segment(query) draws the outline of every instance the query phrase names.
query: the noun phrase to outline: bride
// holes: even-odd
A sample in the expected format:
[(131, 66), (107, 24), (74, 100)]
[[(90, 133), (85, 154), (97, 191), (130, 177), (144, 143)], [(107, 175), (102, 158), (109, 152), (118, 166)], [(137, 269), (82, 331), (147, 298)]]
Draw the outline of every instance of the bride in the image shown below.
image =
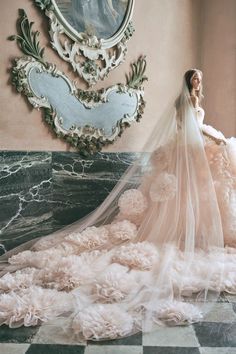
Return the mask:
[(62, 324), (63, 329), (77, 338), (95, 340), (122, 337), (141, 331), (150, 331), (157, 324), (178, 325), (193, 323), (200, 320), (222, 291), (236, 294), (236, 139), (225, 139), (222, 133), (203, 123), (204, 113), (202, 106), (202, 72), (192, 68), (185, 73), (181, 92), (176, 101), (172, 111), (160, 118), (141, 156), (127, 171), (100, 207), (83, 219), (49, 236), (38, 239), (17, 248), (1, 257), (0, 300), (0, 324), (6, 324), (11, 327)]

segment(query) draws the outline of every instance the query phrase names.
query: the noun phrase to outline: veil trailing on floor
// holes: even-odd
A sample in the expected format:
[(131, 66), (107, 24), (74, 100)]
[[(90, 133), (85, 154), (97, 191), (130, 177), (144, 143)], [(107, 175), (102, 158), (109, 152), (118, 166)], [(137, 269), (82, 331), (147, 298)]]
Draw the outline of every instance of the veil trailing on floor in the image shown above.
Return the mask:
[(204, 147), (204, 140), (196, 119), (196, 112), (191, 102), (189, 90), (184, 79), (181, 92), (173, 107), (159, 119), (139, 158), (125, 173), (110, 194), (96, 210), (74, 224), (52, 234), (23, 245), (1, 257), (2, 279), (17, 271), (20, 277), (28, 276), (28, 285), (19, 286), (19, 280), (14, 289), (17, 296), (24, 296), (27, 304), (35, 297), (42, 302), (48, 291), (53, 291), (53, 303), (50, 314), (45, 314), (40, 306), (39, 322), (31, 313), (27, 321), (23, 315), (15, 321), (7, 319), (0, 321), (11, 326), (30, 325), (42, 322), (54, 323), (60, 319), (66, 319), (68, 332), (72, 332), (80, 338), (91, 339), (115, 338), (129, 335), (141, 330), (148, 331), (156, 324), (185, 324), (200, 320), (204, 311), (224, 287), (224, 245), (221, 218), (212, 177)]

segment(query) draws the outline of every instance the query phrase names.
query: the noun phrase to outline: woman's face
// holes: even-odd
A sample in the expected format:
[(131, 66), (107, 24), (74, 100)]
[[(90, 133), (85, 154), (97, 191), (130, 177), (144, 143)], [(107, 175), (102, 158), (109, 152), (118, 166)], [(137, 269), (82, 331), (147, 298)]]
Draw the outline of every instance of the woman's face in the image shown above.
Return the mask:
[(190, 80), (193, 89), (197, 91), (201, 90), (200, 89), (200, 87), (202, 79), (201, 74), (198, 72), (196, 72), (191, 79), (191, 82)]

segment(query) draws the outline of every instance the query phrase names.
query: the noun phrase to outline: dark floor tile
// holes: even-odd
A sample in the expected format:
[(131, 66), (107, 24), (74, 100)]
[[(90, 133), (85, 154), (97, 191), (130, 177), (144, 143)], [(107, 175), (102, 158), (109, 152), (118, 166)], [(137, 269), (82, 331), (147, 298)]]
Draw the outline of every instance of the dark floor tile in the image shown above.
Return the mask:
[(30, 343), (37, 332), (39, 328), (40, 327), (21, 327), (13, 329), (3, 324), (0, 328), (0, 342), (3, 343)]
[(103, 341), (88, 341), (88, 344), (91, 345), (95, 344), (96, 345), (132, 345), (136, 346), (138, 345), (142, 345), (142, 334), (141, 332), (134, 335), (127, 337), (119, 339)]
[(229, 302), (229, 301), (226, 297), (224, 293), (221, 293), (217, 300), (217, 302)]
[(27, 351), (26, 354), (84, 354), (85, 348), (84, 346), (63, 345), (57, 345), (39, 344), (32, 344)]
[(236, 303), (234, 303), (232, 304), (234, 312), (236, 313)]
[(200, 354), (200, 353), (198, 348), (180, 347), (155, 347), (150, 346), (146, 347), (143, 347), (143, 354)]
[(194, 324), (194, 328), (198, 339), (201, 346), (206, 347), (236, 347), (236, 323), (220, 323), (207, 322), (203, 323), (198, 323)]

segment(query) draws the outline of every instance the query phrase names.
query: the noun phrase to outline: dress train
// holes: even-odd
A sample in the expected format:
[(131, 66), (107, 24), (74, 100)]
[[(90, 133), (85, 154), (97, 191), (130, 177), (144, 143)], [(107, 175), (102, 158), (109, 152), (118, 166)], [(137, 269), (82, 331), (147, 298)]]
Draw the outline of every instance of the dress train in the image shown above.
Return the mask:
[[(12, 255), (8, 260), (8, 265), (0, 280), (0, 325), (6, 324), (11, 327), (32, 326), (44, 323), (49, 324), (64, 318), (64, 330), (80, 339), (98, 339), (123, 337), (141, 330), (148, 331), (156, 324), (186, 324), (201, 320), (204, 312), (213, 300), (222, 292), (236, 293), (236, 138), (227, 139), (213, 128), (203, 124), (204, 112), (200, 107), (196, 112), (197, 123), (203, 133), (205, 151), (215, 189), (225, 243), (225, 247), (221, 247), (220, 243), (211, 243), (210, 234), (218, 220), (217, 216), (209, 221), (200, 206), (206, 206), (211, 213), (211, 198), (215, 198), (213, 192), (211, 196), (206, 182), (206, 171), (201, 171), (197, 164), (195, 146), (191, 146), (191, 159), (185, 153), (185, 144), (178, 143), (178, 136), (152, 153), (150, 167), (144, 175), (138, 188), (130, 188), (120, 194), (116, 204), (119, 210), (112, 219), (99, 225), (91, 225), (83, 229), (67, 232), (55, 242), (55, 238), (51, 237), (42, 238), (29, 249)], [(196, 184), (187, 177), (184, 166), (195, 168)], [(187, 223), (186, 212), (194, 221), (194, 225)], [(198, 190), (193, 190), (198, 182)], [(189, 177), (193, 175), (189, 168)], [(193, 188), (189, 196), (188, 189)], [(195, 195), (197, 200), (189, 198)], [(186, 224), (188, 235), (186, 239)], [(195, 161), (195, 167), (191, 164)], [(189, 237), (192, 233), (194, 238)]]

